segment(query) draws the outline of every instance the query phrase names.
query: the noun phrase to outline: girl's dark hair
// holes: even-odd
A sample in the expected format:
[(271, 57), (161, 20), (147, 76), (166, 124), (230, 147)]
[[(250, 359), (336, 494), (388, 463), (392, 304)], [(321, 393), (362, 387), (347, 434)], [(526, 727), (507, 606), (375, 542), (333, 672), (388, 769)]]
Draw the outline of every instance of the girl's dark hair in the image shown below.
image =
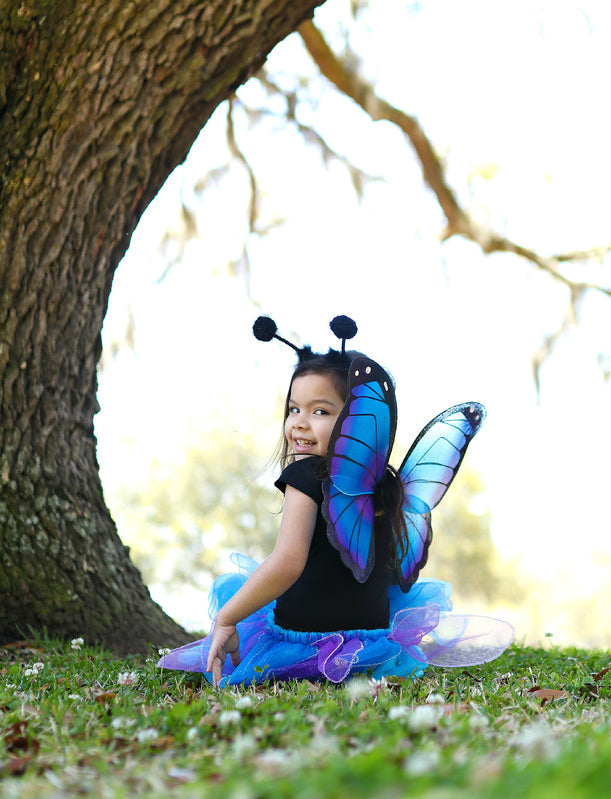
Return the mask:
[[(403, 509), (405, 498), (403, 484), (395, 469), (389, 465), (382, 479), (378, 485), (374, 497), (374, 505), (377, 521), (386, 519), (391, 523), (392, 533), (390, 538), (389, 567), (397, 567), (407, 552), (409, 544), (408, 532)], [(289, 445), (284, 432), (284, 426), (289, 413), (289, 402), (293, 383), (296, 378), (309, 374), (323, 375), (329, 377), (338, 393), (345, 402), (348, 392), (348, 378), (350, 365), (353, 359), (362, 354), (356, 351), (339, 352), (331, 350), (326, 354), (313, 354), (305, 359), (300, 360), (292, 375), (284, 404), (282, 437), (278, 449), (278, 461), (283, 468), (290, 459)], [(327, 461), (321, 459), (319, 476), (324, 479), (327, 475)]]

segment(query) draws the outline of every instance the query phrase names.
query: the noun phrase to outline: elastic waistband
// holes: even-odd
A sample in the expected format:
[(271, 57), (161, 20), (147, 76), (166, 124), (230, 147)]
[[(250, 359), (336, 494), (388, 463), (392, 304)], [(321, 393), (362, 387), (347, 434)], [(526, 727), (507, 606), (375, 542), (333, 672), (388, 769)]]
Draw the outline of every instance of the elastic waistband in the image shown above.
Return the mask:
[(273, 610), (268, 613), (268, 622), (270, 630), (276, 635), (284, 640), (294, 643), (309, 644), (313, 644), (322, 639), (334, 635), (341, 635), (345, 641), (356, 638), (361, 641), (368, 640), (377, 640), (381, 638), (386, 637), (390, 634), (390, 628), (374, 629), (339, 630), (322, 632), (298, 631), (284, 628), (274, 622)]

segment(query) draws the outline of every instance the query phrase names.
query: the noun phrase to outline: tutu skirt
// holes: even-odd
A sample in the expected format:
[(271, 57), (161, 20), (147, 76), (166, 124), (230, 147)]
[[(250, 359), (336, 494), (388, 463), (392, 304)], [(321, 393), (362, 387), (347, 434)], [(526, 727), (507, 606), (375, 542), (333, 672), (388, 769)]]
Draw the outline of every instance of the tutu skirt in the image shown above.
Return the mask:
[[(300, 632), (279, 627), (274, 620), (274, 601), (238, 623), (241, 663), (233, 667), (230, 658), (226, 660), (220, 685), (258, 684), (268, 680), (283, 681), (294, 679), (325, 679), (338, 683), (355, 674), (365, 673), (376, 679), (386, 676), (420, 677), (428, 665), (467, 666), (490, 661), (499, 656), (512, 642), (514, 630), (508, 623), (491, 617), (451, 614), (450, 583), (432, 579), (419, 579), (405, 595), (397, 585), (389, 588), (390, 628), (374, 630), (350, 630), (327, 632)], [(238, 568), (237, 572), (223, 575), (216, 579), (210, 593), (210, 616), (213, 620), (222, 606), (238, 591), (258, 565), (253, 559), (234, 553), (231, 558)], [(204, 638), (174, 650), (160, 659), (158, 666), (162, 668), (204, 673), (211, 683), (213, 676), (205, 671), (211, 636)]]

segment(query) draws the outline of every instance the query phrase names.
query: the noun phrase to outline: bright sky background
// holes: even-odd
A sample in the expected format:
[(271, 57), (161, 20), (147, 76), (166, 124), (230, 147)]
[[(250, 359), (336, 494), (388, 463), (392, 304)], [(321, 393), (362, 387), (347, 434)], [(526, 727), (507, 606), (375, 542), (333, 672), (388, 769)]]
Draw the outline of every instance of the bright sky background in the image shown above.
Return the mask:
[[(156, 282), (164, 267), (157, 247), (163, 230), (177, 222), (179, 197), (194, 205), (193, 182), (226, 159), (224, 106), (216, 113), (142, 221), (116, 277), (104, 333), (105, 343), (123, 334), (129, 306), (135, 320), (135, 350), (124, 352), (101, 373), (96, 429), (103, 480), (109, 495), (156, 457), (173, 459), (193, 432), (225, 424), (235, 436), (261, 430), (262, 466), (272, 451), (280, 426), (272, 413), (275, 396), (285, 388), (293, 363), (292, 352), (278, 343), (254, 342), (250, 326), (260, 311), (271, 315), (286, 338), (324, 350), (335, 343), (327, 323), (340, 312), (354, 317), (360, 329), (354, 345), (385, 365), (396, 378), (400, 420), (399, 439), (406, 446), (432, 416), (455, 402), (476, 399), (487, 405), (488, 420), (466, 456), (482, 476), (493, 517), (493, 537), (501, 552), (567, 592), (594, 592), (608, 584), (610, 523), (607, 508), (610, 478), (611, 426), (607, 423), (611, 392), (595, 360), (599, 349), (609, 354), (611, 301), (592, 295), (584, 302), (582, 323), (563, 339), (542, 371), (542, 393), (538, 404), (529, 358), (564, 318), (566, 291), (514, 256), (483, 256), (476, 246), (457, 240), (440, 243), (444, 221), (403, 135), (386, 123), (371, 123), (353, 104), (330, 91), (321, 96), (317, 111), (301, 120), (317, 127), (329, 144), (367, 172), (385, 179), (369, 185), (360, 205), (341, 165), (323, 166), (318, 152), (276, 121), (250, 128), (238, 123), (237, 136), (264, 190), (262, 217), (287, 219), (273, 234), (249, 241), (251, 302), (243, 278), (226, 276), (226, 263), (239, 256), (246, 227), (246, 174), (238, 168), (199, 199), (197, 210), (200, 239), (189, 244), (182, 262), (161, 282)], [(611, 43), (611, 5), (606, 2), (554, 3), (426, 0), (423, 4), (373, 0), (351, 45), (362, 58), (360, 69), (385, 99), (418, 118), (449, 167), (449, 180), (464, 201), (471, 199), (474, 214), (519, 243), (549, 253), (610, 244), (611, 168), (607, 81)], [(302, 68), (314, 72), (296, 35), (274, 50), (268, 65), (289, 75)], [(337, 44), (337, 21), (347, 17), (347, 0), (328, 0), (315, 19)], [(610, 258), (605, 265), (586, 274), (611, 285)], [(562, 640), (562, 621), (560, 616), (541, 622)], [(240, 93), (245, 102), (258, 102), (257, 86), (249, 83)]]

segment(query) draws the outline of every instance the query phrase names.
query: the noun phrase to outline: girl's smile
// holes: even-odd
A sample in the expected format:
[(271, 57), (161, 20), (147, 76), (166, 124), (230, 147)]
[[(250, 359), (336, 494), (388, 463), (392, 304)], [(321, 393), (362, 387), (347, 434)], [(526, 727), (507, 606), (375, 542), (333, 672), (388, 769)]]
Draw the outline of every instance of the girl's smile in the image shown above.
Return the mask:
[(330, 436), (338, 416), (344, 404), (344, 400), (338, 392), (332, 379), (325, 374), (306, 373), (294, 379), (288, 404), (288, 413), (285, 423), (285, 435), (289, 446), (297, 456), (316, 455), (325, 456), (327, 452)]

